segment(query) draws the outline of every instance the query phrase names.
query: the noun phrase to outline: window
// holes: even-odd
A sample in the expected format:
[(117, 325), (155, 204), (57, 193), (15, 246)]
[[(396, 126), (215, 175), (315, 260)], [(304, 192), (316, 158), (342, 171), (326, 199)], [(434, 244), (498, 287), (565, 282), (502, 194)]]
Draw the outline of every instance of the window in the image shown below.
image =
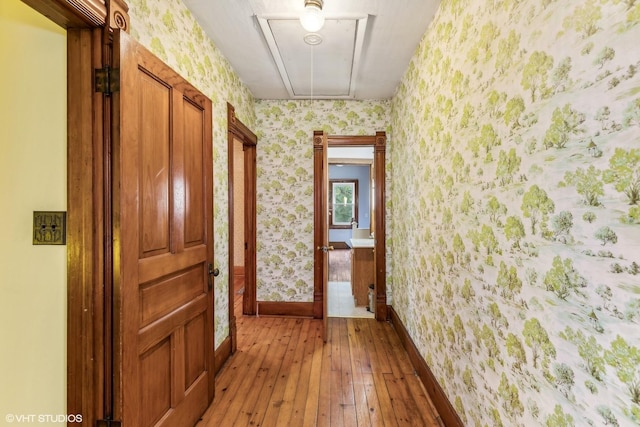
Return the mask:
[(357, 221), (358, 213), (357, 206), (358, 197), (357, 188), (357, 180), (330, 180), (330, 228), (352, 228), (352, 221)]

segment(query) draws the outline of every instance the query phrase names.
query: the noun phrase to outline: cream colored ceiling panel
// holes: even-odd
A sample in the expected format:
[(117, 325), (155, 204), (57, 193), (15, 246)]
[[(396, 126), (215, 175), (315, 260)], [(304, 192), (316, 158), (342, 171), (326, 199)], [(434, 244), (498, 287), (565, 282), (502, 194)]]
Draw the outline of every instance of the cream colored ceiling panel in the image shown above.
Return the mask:
[(366, 29), (367, 17), (332, 19), (327, 19), (323, 27), (317, 34), (323, 40), (320, 44), (310, 45), (305, 42), (298, 19), (282, 18), (257, 18), (283, 82), (291, 98), (355, 98), (355, 79), (357, 75)]

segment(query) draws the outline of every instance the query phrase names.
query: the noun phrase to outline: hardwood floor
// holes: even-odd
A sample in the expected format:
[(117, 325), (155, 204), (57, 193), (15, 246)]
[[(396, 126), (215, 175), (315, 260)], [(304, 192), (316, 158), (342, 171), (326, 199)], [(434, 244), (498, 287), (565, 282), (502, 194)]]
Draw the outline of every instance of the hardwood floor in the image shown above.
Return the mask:
[(236, 426), (329, 426), (333, 427), (388, 426), (442, 426), (440, 419), (414, 371), (395, 331), (390, 323), (366, 319), (329, 318), (329, 341), (324, 345), (321, 334), (322, 322), (314, 319), (274, 317), (244, 317), (238, 309), (238, 302), (242, 297), (236, 292), (236, 311), (238, 330), (238, 350), (227, 362), (216, 378), (216, 397), (197, 425), (201, 427)]

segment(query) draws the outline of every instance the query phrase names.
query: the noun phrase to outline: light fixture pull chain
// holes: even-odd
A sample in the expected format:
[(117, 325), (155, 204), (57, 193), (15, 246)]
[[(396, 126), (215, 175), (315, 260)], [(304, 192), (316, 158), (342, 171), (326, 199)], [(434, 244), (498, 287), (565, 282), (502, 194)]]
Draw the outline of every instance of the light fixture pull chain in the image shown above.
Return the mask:
[(314, 79), (314, 46), (310, 44), (311, 52), (311, 59), (310, 64), (311, 62), (310, 77), (311, 85), (310, 92), (311, 102), (311, 106), (313, 106), (313, 99)]

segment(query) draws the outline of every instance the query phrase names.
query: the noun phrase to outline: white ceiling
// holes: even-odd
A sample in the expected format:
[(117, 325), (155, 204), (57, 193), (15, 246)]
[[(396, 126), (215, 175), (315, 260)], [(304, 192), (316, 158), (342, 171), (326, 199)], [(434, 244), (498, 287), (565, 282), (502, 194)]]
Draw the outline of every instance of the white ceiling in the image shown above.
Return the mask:
[(323, 40), (321, 44), (312, 47), (304, 42), (305, 31), (297, 20), (304, 7), (304, 0), (184, 0), (184, 2), (248, 88), (256, 99), (386, 99), (391, 98), (422, 36), (431, 22), (440, 0), (324, 0), (323, 12), (326, 19), (324, 27), (318, 32)]

